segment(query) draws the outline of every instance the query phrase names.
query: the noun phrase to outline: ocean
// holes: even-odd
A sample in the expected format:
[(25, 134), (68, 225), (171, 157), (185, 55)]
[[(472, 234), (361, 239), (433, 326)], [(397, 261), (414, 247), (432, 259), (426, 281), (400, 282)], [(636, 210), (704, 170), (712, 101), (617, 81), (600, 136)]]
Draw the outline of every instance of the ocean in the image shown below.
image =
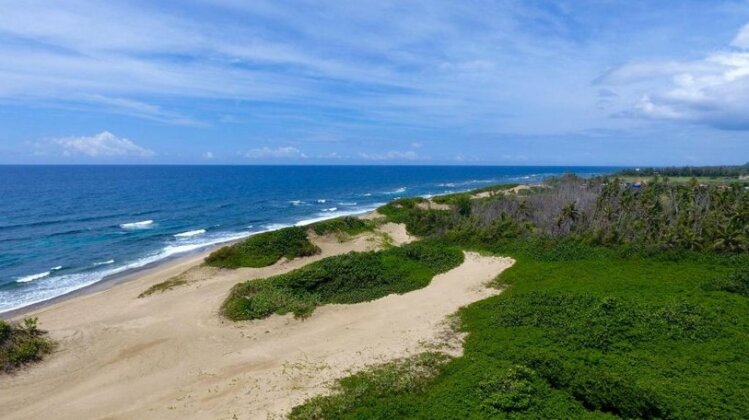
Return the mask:
[(530, 167), (424, 166), (0, 166), (0, 313), (16, 309), (66, 294), (108, 278), (214, 245), (285, 226), (302, 225), (333, 217), (364, 213), (398, 197), (424, 196), (469, 190), (496, 183), (537, 183), (548, 177), (571, 171), (583, 176), (609, 173), (616, 169), (608, 167)]

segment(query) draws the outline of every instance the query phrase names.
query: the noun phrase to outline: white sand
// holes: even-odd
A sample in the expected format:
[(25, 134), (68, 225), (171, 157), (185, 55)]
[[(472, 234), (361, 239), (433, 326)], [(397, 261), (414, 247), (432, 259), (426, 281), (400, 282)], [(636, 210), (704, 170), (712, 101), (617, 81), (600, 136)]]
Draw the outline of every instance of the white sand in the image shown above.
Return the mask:
[[(307, 398), (326, 392), (331, 381), (364, 367), (417, 353), (446, 341), (443, 320), (460, 307), (500, 292), (483, 286), (512, 264), (513, 260), (467, 253), (464, 265), (436, 277), (428, 287), (402, 295), (392, 295), (370, 302), (353, 305), (328, 305), (317, 309), (309, 319), (303, 321), (277, 315), (263, 320), (235, 323), (219, 318), (217, 311), (232, 286), (241, 281), (289, 271), (321, 258), (354, 250), (361, 251), (371, 248), (373, 242), (362, 236), (343, 243), (321, 240), (322, 255), (282, 262), (271, 267), (230, 271), (205, 268), (191, 268), (190, 284), (139, 300), (136, 296), (148, 287), (200, 263), (199, 256), (141, 275), (136, 279), (93, 294), (80, 296), (36, 311), (42, 325), (60, 345), (56, 352), (44, 361), (13, 376), (0, 376), (0, 417), (10, 419), (169, 418), (263, 418), (284, 413)], [(401, 243), (406, 229), (387, 227)]]

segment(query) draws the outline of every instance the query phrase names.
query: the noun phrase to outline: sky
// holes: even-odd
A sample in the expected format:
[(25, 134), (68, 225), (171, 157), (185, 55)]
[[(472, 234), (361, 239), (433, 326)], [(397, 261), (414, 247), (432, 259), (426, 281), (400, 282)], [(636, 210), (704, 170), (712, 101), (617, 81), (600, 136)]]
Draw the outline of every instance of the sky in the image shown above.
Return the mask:
[(604, 0), (546, 1), (536, 0), (392, 1), (362, 2), (294, 0), (56, 1), (0, 0), (0, 164), (342, 164), (611, 165), (618, 166), (731, 164), (749, 163), (749, 1), (710, 0)]

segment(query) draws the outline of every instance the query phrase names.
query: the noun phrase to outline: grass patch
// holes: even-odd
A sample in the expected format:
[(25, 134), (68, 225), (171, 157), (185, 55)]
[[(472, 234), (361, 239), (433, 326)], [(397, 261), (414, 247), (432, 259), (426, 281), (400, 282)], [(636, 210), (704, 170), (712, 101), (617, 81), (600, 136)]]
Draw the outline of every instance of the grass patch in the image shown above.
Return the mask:
[(222, 313), (231, 320), (261, 319), (274, 314), (294, 313), (297, 317), (308, 317), (317, 306), (329, 303), (341, 303), (348, 304), (372, 300), (393, 293), (403, 293), (427, 286), (434, 275), (450, 270), (463, 262), (463, 253), (458, 248), (430, 242), (416, 242), (408, 245), (375, 252), (351, 253), (327, 258), (288, 273), (264, 279), (250, 281), (237, 285), (223, 304)]
[[(326, 418), (659, 418), (742, 418), (749, 409), (749, 356), (749, 299), (743, 295), (744, 268), (749, 262), (747, 255), (730, 256), (708, 253), (645, 254), (626, 250), (559, 243), (560, 250), (548, 242), (537, 241), (530, 244), (518, 241), (483, 249), (515, 257), (518, 262), (499, 277), (498, 282), (511, 286), (502, 294), (471, 305), (460, 311), (463, 330), (468, 332), (464, 356), (450, 361), (417, 387), (368, 392), (368, 382), (345, 390), (348, 396), (333, 396), (317, 409)], [(315, 398), (293, 412), (304, 413), (322, 403)], [(356, 381), (377, 381), (363, 376)]]
[(354, 236), (365, 232), (372, 231), (376, 225), (373, 221), (362, 219), (355, 217), (346, 216), (322, 221), (311, 225), (311, 229), (318, 235), (337, 234), (342, 233), (350, 236)]
[(346, 377), (336, 383), (336, 389), (334, 395), (316, 397), (310, 400), (303, 405), (295, 407), (289, 415), (290, 420), (306, 420), (336, 418), (343, 416), (363, 399), (376, 399), (396, 393), (413, 393), (424, 389), (427, 385), (439, 372), (448, 359), (443, 353), (424, 353), (411, 358), (396, 361)]
[(318, 254), (321, 250), (309, 241), (305, 228), (297, 227), (291, 227), (254, 235), (239, 243), (219, 249), (208, 256), (205, 261), (206, 265), (223, 268), (262, 267), (272, 265), (283, 257), (290, 259)]
[(170, 290), (176, 287), (188, 284), (188, 281), (183, 274), (171, 278), (163, 282), (153, 285), (140, 294), (139, 294), (138, 298), (143, 298), (151, 295), (155, 293), (162, 293), (166, 291)]
[(9, 323), (0, 319), (0, 370), (7, 373), (13, 371), (26, 364), (39, 361), (41, 360), (43, 356), (51, 352), (54, 346), (52, 341), (46, 336), (46, 332), (39, 329), (37, 324), (38, 322), (37, 318), (25, 318), (22, 323)]

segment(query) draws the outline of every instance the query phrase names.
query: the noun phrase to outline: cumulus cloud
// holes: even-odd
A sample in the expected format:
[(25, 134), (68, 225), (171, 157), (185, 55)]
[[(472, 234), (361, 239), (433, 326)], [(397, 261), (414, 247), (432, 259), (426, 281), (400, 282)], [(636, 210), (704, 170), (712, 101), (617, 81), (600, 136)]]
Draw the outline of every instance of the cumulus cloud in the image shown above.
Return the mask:
[(139, 146), (129, 139), (118, 137), (110, 132), (105, 131), (98, 134), (91, 136), (70, 137), (55, 139), (51, 143), (61, 148), (63, 156), (72, 156), (81, 155), (96, 158), (127, 157), (146, 158), (152, 157), (156, 154), (152, 150)]
[(749, 24), (740, 30), (731, 45), (736, 48), (711, 54), (699, 60), (637, 63), (628, 64), (615, 69), (600, 78), (597, 82), (606, 85), (631, 86), (639, 87), (640, 95), (632, 107), (616, 114), (620, 116), (672, 120), (698, 124), (726, 130), (749, 130), (749, 50)]
[(285, 147), (280, 147), (273, 149), (266, 147), (252, 149), (245, 153), (245, 157), (252, 159), (303, 159), (308, 157), (297, 148), (289, 146)]

